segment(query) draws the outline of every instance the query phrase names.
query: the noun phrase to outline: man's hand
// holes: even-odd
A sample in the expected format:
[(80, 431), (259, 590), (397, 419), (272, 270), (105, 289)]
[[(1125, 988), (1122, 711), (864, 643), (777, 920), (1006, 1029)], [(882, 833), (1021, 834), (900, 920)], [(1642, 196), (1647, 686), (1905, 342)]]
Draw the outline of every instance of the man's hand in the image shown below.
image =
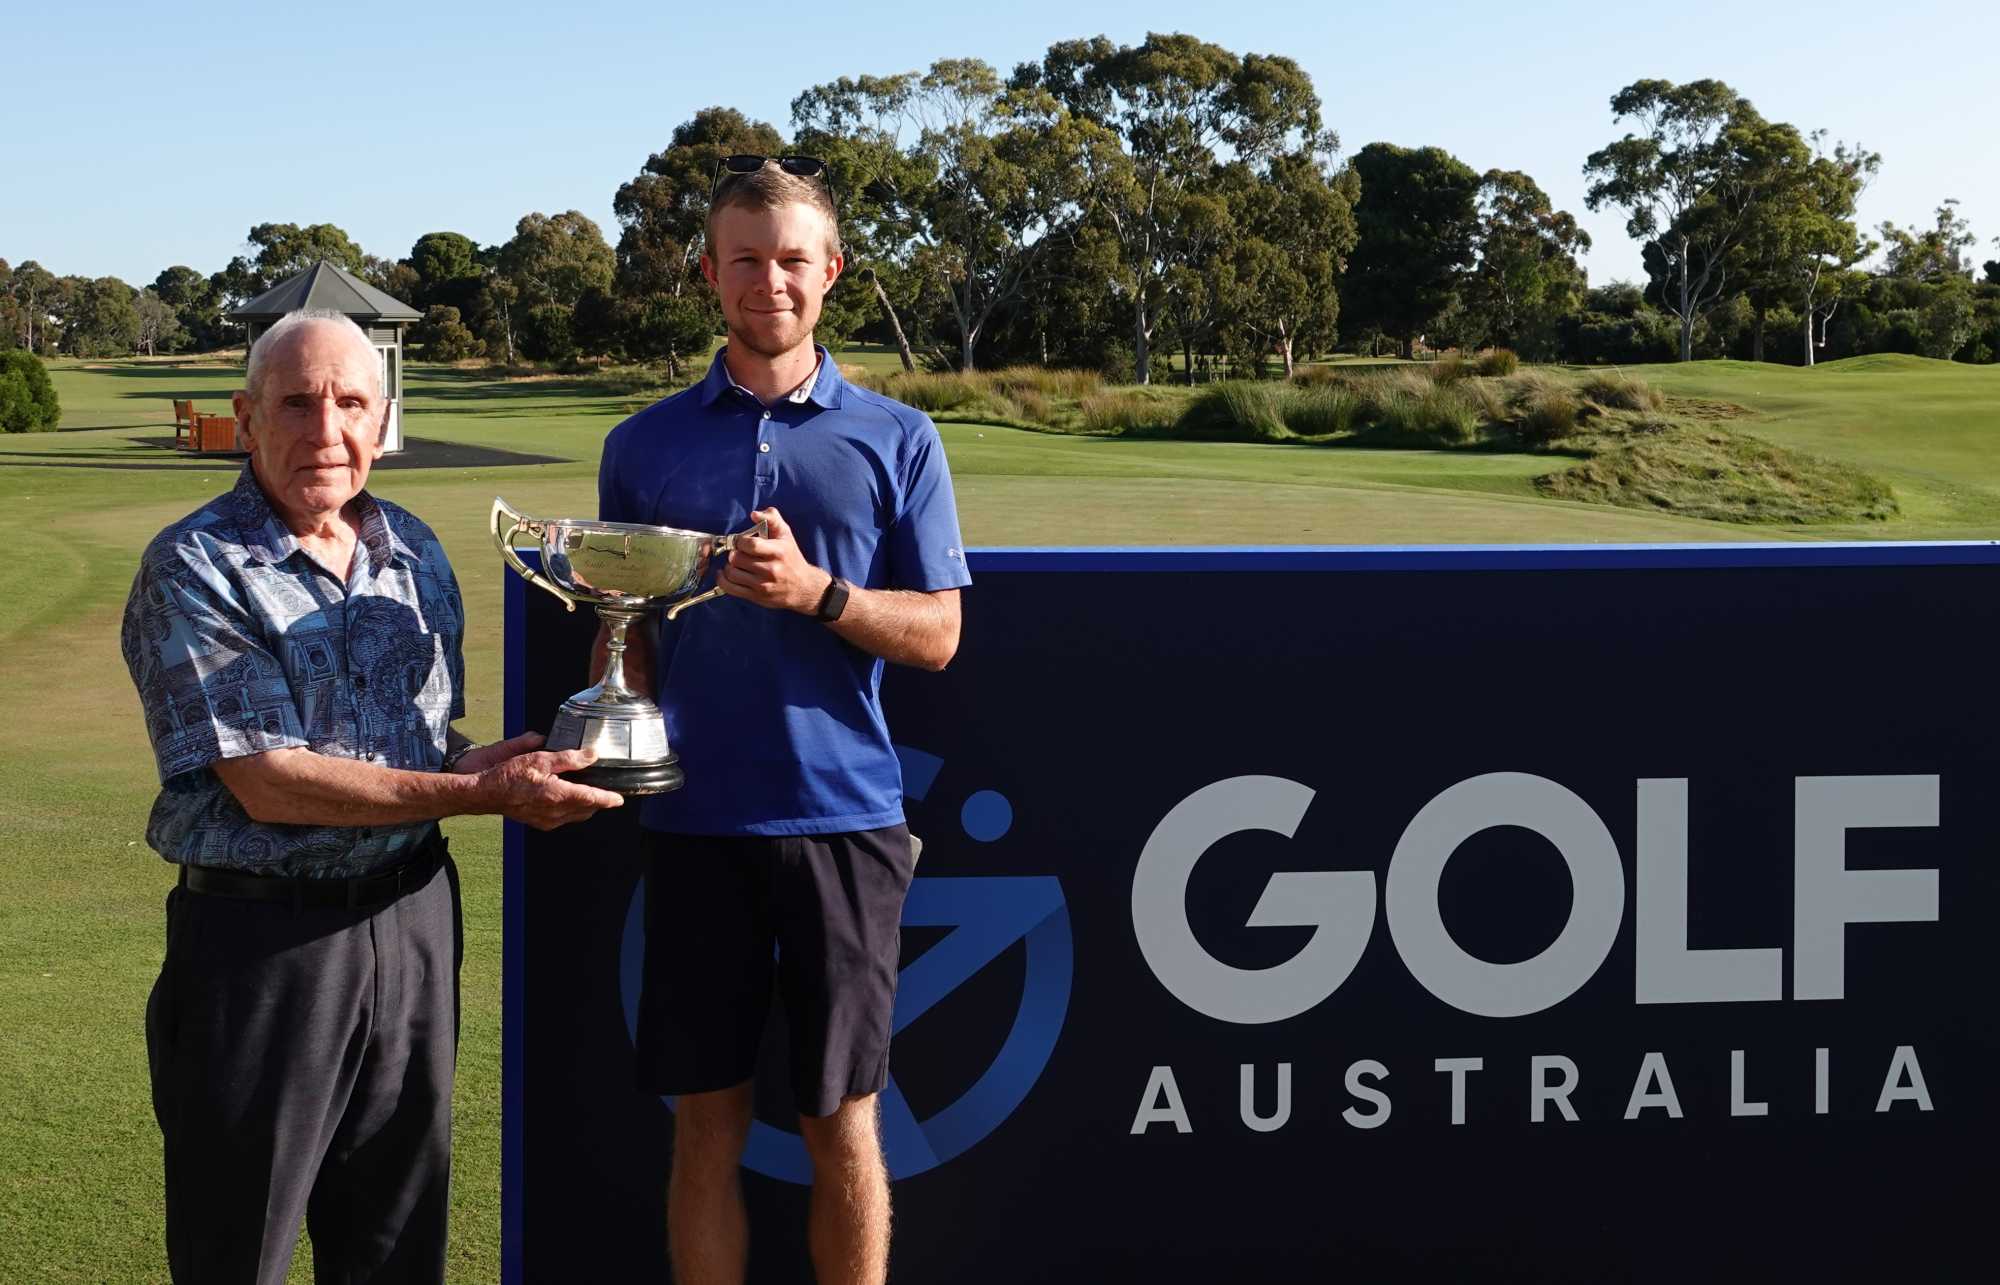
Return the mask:
[(454, 764), (453, 771), (462, 774), (475, 775), (519, 755), (540, 749), (545, 739), (540, 732), (528, 732), (504, 741), (487, 744), (468, 751)]
[[(481, 787), (490, 797), (493, 812), (543, 831), (590, 817), (602, 809), (622, 806), (622, 795), (561, 779), (557, 774), (586, 767), (595, 761), (595, 752), (585, 749), (549, 752), (527, 748), (516, 750), (479, 773)], [(541, 736), (531, 733), (468, 754), (466, 758), (519, 745), (531, 737), (539, 745)]]
[(751, 512), (751, 520), (767, 522), (769, 534), (765, 537), (747, 536), (737, 538), (716, 583), (724, 593), (768, 608), (810, 614), (815, 611), (830, 582), (830, 574), (806, 561), (788, 524), (775, 507)]
[[(934, 591), (852, 588), (843, 615), (826, 627), (846, 642), (889, 661), (934, 670), (942, 669), (957, 651), (960, 629), (959, 592), (955, 589)], [(744, 536), (737, 540), (716, 583), (725, 593), (770, 608), (814, 615), (833, 576), (807, 561), (782, 515), (775, 507), (751, 512), (751, 518), (767, 523), (769, 534), (764, 537)]]

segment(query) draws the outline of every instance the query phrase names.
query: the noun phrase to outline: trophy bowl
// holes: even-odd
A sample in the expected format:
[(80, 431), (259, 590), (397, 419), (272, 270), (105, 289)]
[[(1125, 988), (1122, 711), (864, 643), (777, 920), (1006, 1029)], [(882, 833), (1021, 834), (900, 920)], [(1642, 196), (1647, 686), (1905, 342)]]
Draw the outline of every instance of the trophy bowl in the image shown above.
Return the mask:
[[(506, 563), (525, 579), (561, 599), (571, 612), (580, 601), (593, 607), (607, 631), (607, 664), (601, 681), (564, 701), (544, 745), (550, 751), (590, 747), (598, 756), (594, 765), (565, 774), (568, 778), (630, 796), (665, 792), (681, 787), (686, 777), (669, 745), (662, 713), (650, 696), (627, 688), (623, 661), (628, 627), (647, 612), (664, 606), (669, 620), (695, 604), (720, 596), (720, 588), (699, 590), (718, 554), (725, 554), (741, 535), (765, 535), (764, 523), (736, 535), (717, 535), (668, 527), (567, 518), (525, 517), (496, 495), (490, 513), (491, 534)], [(525, 534), (539, 545), (543, 569), (539, 573), (520, 558), (516, 545)]]

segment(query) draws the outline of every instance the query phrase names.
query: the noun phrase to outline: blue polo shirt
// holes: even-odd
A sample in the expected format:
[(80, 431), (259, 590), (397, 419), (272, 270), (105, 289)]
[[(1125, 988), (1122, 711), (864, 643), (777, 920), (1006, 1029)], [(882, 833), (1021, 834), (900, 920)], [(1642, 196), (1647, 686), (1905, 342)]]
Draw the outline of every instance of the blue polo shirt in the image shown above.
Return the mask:
[[(726, 534), (746, 529), (752, 509), (778, 508), (808, 561), (861, 587), (937, 591), (970, 584), (943, 446), (936, 428), (922, 412), (844, 380), (824, 348), (810, 384), (768, 406), (733, 382), (719, 352), (702, 382), (625, 420), (606, 437), (599, 475), (600, 518)], [(645, 798), (639, 820), (650, 829), (689, 834), (822, 834), (874, 829), (903, 821), (901, 773), (878, 697), (883, 661), (849, 644), (809, 616), (725, 597), (699, 604), (659, 627), (655, 691), (687, 778), (681, 790)]]

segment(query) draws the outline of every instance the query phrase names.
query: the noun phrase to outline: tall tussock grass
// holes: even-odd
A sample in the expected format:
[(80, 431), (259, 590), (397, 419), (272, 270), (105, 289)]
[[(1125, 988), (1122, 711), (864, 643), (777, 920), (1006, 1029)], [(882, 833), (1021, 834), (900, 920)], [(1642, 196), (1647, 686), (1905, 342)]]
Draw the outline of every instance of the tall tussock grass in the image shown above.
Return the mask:
[(875, 380), (875, 387), (885, 394), (927, 413), (951, 411), (970, 403), (980, 396), (981, 390), (965, 376), (958, 373), (898, 372)]
[(1181, 413), (1178, 403), (1166, 403), (1139, 393), (1105, 391), (1083, 398), (1079, 408), (1083, 431), (1094, 434), (1144, 433), (1159, 434), (1172, 428)]
[(1003, 395), (1019, 400), (1022, 392), (1033, 392), (1045, 398), (1059, 397), (1079, 401), (1098, 392), (1104, 383), (1100, 372), (1083, 369), (1052, 369), (1033, 366), (1013, 366), (990, 372), (978, 372), (968, 377)]
[(1595, 372), (1580, 382), (1548, 368), (1522, 368), (1513, 351), (1495, 348), (1429, 362), (1376, 366), (1300, 366), (1287, 382), (1227, 378), (1196, 392), (1176, 385), (1145, 388), (1107, 386), (1095, 370), (1049, 370), (1027, 365), (980, 372), (890, 373), (867, 376), (864, 382), (931, 414), (1061, 431), (1248, 442), (1351, 440), (1357, 444), (1444, 449), (1512, 439), (1530, 448), (1550, 447), (1604, 429), (1626, 432), (1633, 418), (1661, 411), (1665, 397), (1644, 381), (1616, 371)]
[(1300, 437), (1328, 437), (1352, 432), (1360, 418), (1363, 407), (1362, 400), (1346, 387), (1323, 383), (1288, 390), (1281, 400), (1280, 413), (1287, 430)]
[(1592, 375), (1584, 381), (1579, 390), (1582, 396), (1604, 408), (1637, 411), (1659, 411), (1665, 406), (1664, 393), (1639, 379), (1616, 372), (1605, 372)]
[(1284, 440), (1293, 436), (1285, 421), (1283, 406), (1288, 390), (1278, 384), (1230, 379), (1211, 386), (1191, 400), (1175, 425), (1175, 436), (1201, 439), (1271, 441)]

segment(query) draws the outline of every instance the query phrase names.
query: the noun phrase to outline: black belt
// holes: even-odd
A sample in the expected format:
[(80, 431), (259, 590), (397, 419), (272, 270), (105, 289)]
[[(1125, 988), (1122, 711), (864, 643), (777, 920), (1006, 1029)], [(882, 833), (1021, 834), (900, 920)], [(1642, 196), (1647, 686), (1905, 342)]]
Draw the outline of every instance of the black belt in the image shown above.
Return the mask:
[(307, 906), (363, 909), (386, 904), (427, 884), (441, 867), (448, 852), (446, 841), (435, 830), (421, 851), (408, 862), (381, 872), (349, 878), (317, 878), (254, 874), (210, 867), (181, 865), (178, 885), (192, 892), (232, 898), (284, 902), (298, 908)]

